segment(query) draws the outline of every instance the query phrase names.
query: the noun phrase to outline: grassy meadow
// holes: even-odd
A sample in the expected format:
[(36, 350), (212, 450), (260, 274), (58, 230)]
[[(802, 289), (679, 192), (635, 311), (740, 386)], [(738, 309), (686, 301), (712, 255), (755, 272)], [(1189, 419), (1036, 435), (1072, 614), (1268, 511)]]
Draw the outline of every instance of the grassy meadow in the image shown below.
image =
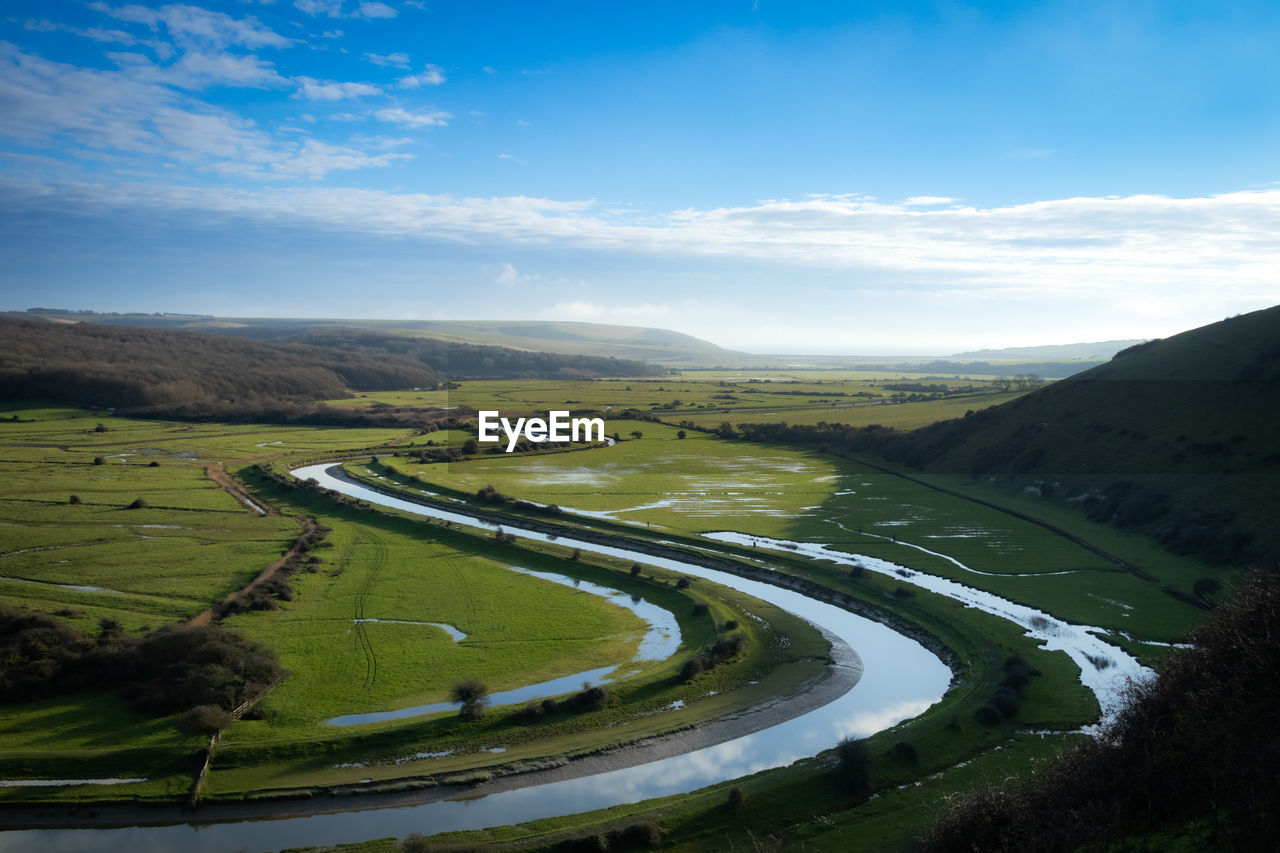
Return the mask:
[[(584, 553), (576, 558), (556, 543), (502, 542), (476, 528), (443, 525), (334, 499), (318, 490), (281, 486), (255, 465), (281, 472), (304, 462), (343, 457), (350, 473), (369, 479), (371, 454), (430, 491), (465, 499), (484, 487), (564, 510), (554, 523), (695, 548), (711, 546), (701, 533), (726, 530), (829, 545), (953, 579), (1104, 630), (1147, 663), (1162, 657), (1160, 642), (1177, 641), (1205, 615), (1185, 599), (1197, 579), (1228, 575), (1044, 504), (955, 478), (912, 479), (831, 454), (715, 437), (677, 424), (763, 421), (879, 423), (908, 429), (1018, 396), (992, 393), (983, 380), (791, 370), (772, 373), (695, 371), (661, 379), (470, 381), (451, 391), (369, 392), (330, 402), (336, 406), (464, 406), (516, 415), (561, 408), (601, 411), (618, 445), (561, 452), (481, 453), (455, 462), (419, 463), (406, 452), (432, 445), (459, 449), (474, 433), (150, 421), (62, 407), (12, 406), (0, 412), (0, 592), (6, 603), (49, 613), (92, 635), (106, 617), (136, 634), (191, 617), (238, 589), (286, 550), (300, 532), (298, 518), (314, 518), (330, 532), (276, 609), (231, 614), (223, 624), (272, 648), (290, 674), (254, 711), (225, 729), (204, 789), (206, 797), (225, 800), (397, 784), (592, 752), (713, 719), (794, 690), (824, 669), (827, 645), (811, 626), (763, 601), (705, 582), (680, 590), (673, 574)], [(1071, 735), (1026, 735), (1026, 729), (1068, 733), (1097, 718), (1098, 706), (1066, 654), (1046, 652), (1014, 625), (922, 590), (902, 594), (910, 579), (870, 574), (857, 578), (832, 563), (717, 544), (716, 551), (749, 567), (763, 560), (778, 570), (868, 604), (952, 650), (959, 679), (936, 707), (870, 739), (881, 798), (850, 812), (819, 758), (742, 780), (749, 801), (773, 804), (742, 823), (724, 809), (729, 784), (671, 799), (459, 837), (536, 849), (553, 839), (642, 814), (663, 824), (673, 850), (749, 844), (784, 827), (808, 849), (887, 849), (904, 843), (940, 796), (1051, 754)], [(177, 733), (173, 720), (140, 715), (114, 695), (82, 694), (0, 707), (0, 772), (7, 777), (146, 778), (147, 782), (110, 788), (0, 788), (0, 801), (172, 800), (188, 793), (201, 738)], [(441, 702), (459, 678), (478, 678), (494, 692), (615, 663), (625, 667), (605, 706), (582, 714), (561, 709), (529, 722), (499, 708), (472, 722), (450, 712), (350, 727), (327, 725), (329, 717)], [(644, 627), (632, 612), (577, 589), (509, 571), (512, 566), (561, 574), (643, 597), (674, 614), (684, 639), (675, 655), (659, 661), (632, 661)], [(1028, 685), (1016, 718), (985, 726), (972, 716), (1001, 684), (1009, 655), (1024, 657), (1042, 674)], [(683, 662), (721, 637), (729, 619), (748, 637), (742, 656), (686, 682), (678, 675)], [(889, 403), (902, 381), (977, 389), (974, 395)], [(231, 472), (272, 513), (255, 515), (205, 475), (210, 464)], [(1060, 529), (1128, 562), (1133, 572), (1059, 533)], [(893, 757), (900, 740), (920, 751), (915, 765)], [(627, 409), (658, 415), (666, 423), (610, 417)], [(390, 850), (387, 842), (373, 841), (354, 850)], [(429, 623), (443, 623), (467, 635), (462, 640)], [(1001, 508), (1049, 522), (1055, 530)]]

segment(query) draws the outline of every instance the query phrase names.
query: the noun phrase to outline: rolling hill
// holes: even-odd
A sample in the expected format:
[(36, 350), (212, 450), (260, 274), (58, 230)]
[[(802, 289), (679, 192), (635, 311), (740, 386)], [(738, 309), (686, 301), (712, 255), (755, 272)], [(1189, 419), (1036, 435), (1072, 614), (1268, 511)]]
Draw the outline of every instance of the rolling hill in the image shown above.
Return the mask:
[(1272, 560), (1280, 556), (1280, 525), (1275, 512), (1280, 451), (1280, 305), (1125, 349), (1108, 362), (1002, 405), (918, 430), (885, 445), (884, 455), (922, 470), (1001, 478), (1018, 487), (1079, 503), (1091, 518), (1150, 533), (1175, 551), (1200, 554), (1221, 561)]
[(408, 337), (429, 338), (458, 343), (501, 347), (531, 352), (648, 362), (665, 366), (705, 366), (735, 364), (752, 357), (724, 349), (696, 337), (664, 329), (579, 322), (529, 321), (450, 321), (342, 319), (230, 318), (203, 316), (146, 314), (102, 314), (31, 308), (27, 315), (61, 323), (76, 321), (228, 334), (265, 339), (290, 339), (340, 328)]

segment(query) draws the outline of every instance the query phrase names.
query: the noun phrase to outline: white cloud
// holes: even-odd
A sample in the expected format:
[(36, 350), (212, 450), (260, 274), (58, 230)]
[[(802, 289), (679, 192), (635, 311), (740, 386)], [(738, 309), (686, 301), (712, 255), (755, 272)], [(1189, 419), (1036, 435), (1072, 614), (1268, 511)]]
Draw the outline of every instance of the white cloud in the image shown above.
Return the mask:
[(365, 53), (364, 56), (370, 62), (381, 67), (393, 66), (408, 70), (410, 63), (410, 58), (407, 53), (399, 52), (383, 55), (372, 53)]
[(411, 159), (411, 155), (390, 153), (371, 155), (353, 148), (328, 144), (312, 139), (304, 140), (301, 148), (291, 157), (273, 166), (275, 173), (284, 176), (301, 176), (315, 179), (323, 177), (332, 171), (360, 169), (374, 167), (384, 167), (394, 162)]
[(314, 17), (323, 15), (336, 18), (342, 16), (342, 0), (295, 0), (294, 7), (305, 13)]
[(916, 196), (908, 198), (902, 202), (903, 206), (933, 206), (956, 203), (960, 199), (942, 196)]
[(116, 169), (160, 163), (179, 164), (198, 171), (268, 180), (295, 177), (317, 177), (327, 170), (388, 166), (407, 155), (369, 154), (353, 147), (276, 138), (236, 114), (208, 105), (175, 89), (174, 85), (204, 85), (215, 81), (268, 82), (278, 79), (253, 58), (189, 54), (173, 66), (158, 67), (139, 54), (113, 54), (124, 67), (118, 71), (87, 69), (49, 61), (0, 42), (0, 102), (6, 106), (5, 138), (32, 145), (48, 145), (57, 139), (62, 153), (83, 161), (110, 159)]
[(181, 4), (166, 5), (156, 9), (134, 4), (114, 8), (104, 2), (93, 2), (90, 7), (118, 20), (147, 25), (155, 30), (162, 23), (175, 41), (184, 46), (203, 46), (218, 49), (233, 45), (251, 48), (268, 47), (287, 47), (293, 42), (264, 26), (254, 17), (239, 19), (223, 13)]
[(293, 79), (299, 87), (295, 96), (314, 101), (334, 101), (380, 94), (382, 90), (375, 85), (359, 82), (320, 81), (310, 77), (300, 76)]
[(361, 2), (352, 16), (374, 19), (384, 19), (397, 17), (398, 13), (397, 10), (381, 2)]
[(395, 18), (399, 14), (396, 9), (382, 2), (359, 2), (351, 12), (344, 12), (344, 0), (295, 0), (294, 7), (305, 13), (314, 17), (380, 19)]
[(508, 153), (501, 153), (497, 155), (497, 159), (514, 159), (514, 156)]
[(482, 71), (487, 74), (494, 74), (498, 73), (496, 68), (487, 65), (482, 67)]
[(379, 110), (374, 114), (376, 118), (384, 122), (400, 124), (413, 128), (424, 127), (446, 126), (449, 119), (454, 118), (451, 114), (441, 111), (411, 112), (399, 107)]
[(428, 63), (419, 74), (402, 77), (399, 81), (399, 86), (403, 88), (417, 88), (421, 86), (434, 86), (443, 84), (446, 79), (441, 68)]
[(501, 264), (498, 274), (493, 279), (495, 283), (505, 287), (511, 287), (525, 281), (531, 280), (534, 276), (522, 276), (514, 266), (507, 262)]

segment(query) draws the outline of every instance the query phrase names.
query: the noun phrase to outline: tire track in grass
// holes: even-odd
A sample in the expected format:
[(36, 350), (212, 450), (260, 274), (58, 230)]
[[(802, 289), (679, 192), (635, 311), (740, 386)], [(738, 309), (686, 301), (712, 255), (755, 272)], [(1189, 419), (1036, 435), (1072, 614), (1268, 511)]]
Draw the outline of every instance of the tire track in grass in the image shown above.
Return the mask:
[[(357, 596), (354, 619), (363, 620), (367, 618), (365, 610), (368, 598), (386, 565), (389, 549), (382, 537), (365, 527), (361, 543), (371, 545), (371, 562)], [(365, 674), (362, 689), (367, 692), (377, 680), (377, 655), (366, 628), (366, 621), (356, 621), (354, 630), (365, 658)]]

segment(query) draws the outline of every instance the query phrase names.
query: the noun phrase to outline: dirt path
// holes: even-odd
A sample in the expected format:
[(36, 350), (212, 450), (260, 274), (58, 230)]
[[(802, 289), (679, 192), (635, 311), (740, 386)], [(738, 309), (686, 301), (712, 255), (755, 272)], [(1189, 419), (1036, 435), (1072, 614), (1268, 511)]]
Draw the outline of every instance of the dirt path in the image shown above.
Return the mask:
[[(269, 579), (291, 559), (301, 559), (305, 553), (296, 540), (289, 550), (279, 558), (266, 566), (259, 574), (242, 587), (226, 596), (222, 601), (207, 608), (187, 621), (187, 625), (197, 627), (211, 624), (217, 613), (231, 603), (233, 599), (251, 592)], [(218, 465), (209, 465), (206, 469), (207, 476), (259, 515), (279, 515), (273, 508), (260, 505), (250, 497), (240, 485), (233, 480)], [(315, 521), (295, 515), (294, 520), (299, 524), (303, 537), (313, 533), (317, 527)]]
[(212, 481), (218, 484), (251, 512), (260, 516), (278, 514), (271, 508), (260, 504), (256, 501), (217, 464), (208, 464), (205, 470), (206, 476)]

